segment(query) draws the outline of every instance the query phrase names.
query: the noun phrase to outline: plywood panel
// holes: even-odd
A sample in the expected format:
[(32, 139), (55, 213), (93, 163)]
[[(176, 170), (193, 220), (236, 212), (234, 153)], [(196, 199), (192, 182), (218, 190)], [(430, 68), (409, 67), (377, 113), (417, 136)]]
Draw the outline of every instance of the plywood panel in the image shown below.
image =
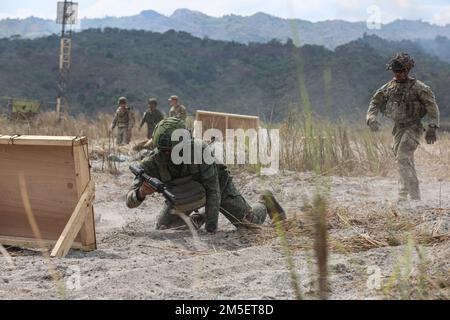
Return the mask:
[(218, 115), (204, 114), (200, 114), (197, 118), (197, 120), (202, 122), (203, 133), (209, 129), (213, 129), (212, 128), (220, 130), (223, 134), (226, 130), (227, 125), (226, 122), (226, 118), (222, 116)]
[(253, 116), (234, 114), (197, 110), (196, 121), (202, 121), (202, 127), (203, 133), (209, 129), (213, 128), (218, 129), (222, 132), (224, 139), (226, 136), (226, 129), (242, 129), (247, 130), (252, 128), (258, 131), (260, 123), (259, 117)]
[(233, 117), (229, 117), (228, 122), (228, 129), (242, 129), (246, 130), (251, 128), (257, 130), (259, 125), (257, 119), (251, 119), (247, 118), (235, 117), (231, 116)]
[[(19, 187), (19, 171), (24, 173), (32, 210), (44, 240), (54, 240), (58, 239), (78, 201), (78, 197), (75, 170), (75, 166), (72, 147), (59, 146), (31, 145), (4, 145), (0, 146), (0, 236), (10, 236), (28, 238), (35, 238), (27, 219)], [(81, 242), (79, 235), (75, 242)]]

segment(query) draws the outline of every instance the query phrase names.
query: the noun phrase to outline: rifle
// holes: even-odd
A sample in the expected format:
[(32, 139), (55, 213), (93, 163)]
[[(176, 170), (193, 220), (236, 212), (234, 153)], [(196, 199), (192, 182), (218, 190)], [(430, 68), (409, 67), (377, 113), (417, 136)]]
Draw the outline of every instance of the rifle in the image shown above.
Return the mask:
[(130, 170), (135, 176), (140, 178), (152, 188), (157, 192), (162, 194), (170, 203), (174, 204), (176, 199), (175, 195), (174, 195), (170, 192), (165, 184), (158, 179), (154, 177), (149, 176), (142, 167), (135, 165), (130, 165), (129, 168)]

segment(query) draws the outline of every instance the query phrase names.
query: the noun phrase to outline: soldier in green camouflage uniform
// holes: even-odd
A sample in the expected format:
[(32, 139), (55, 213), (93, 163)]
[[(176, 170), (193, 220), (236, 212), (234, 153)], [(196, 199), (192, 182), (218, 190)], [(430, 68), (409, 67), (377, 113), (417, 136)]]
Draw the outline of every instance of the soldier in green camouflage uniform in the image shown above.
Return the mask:
[(119, 106), (116, 112), (113, 120), (111, 126), (112, 131), (116, 126), (118, 129), (116, 141), (117, 145), (129, 144), (131, 140), (132, 127), (133, 129), (135, 122), (134, 115), (131, 109), (127, 104), (127, 99), (124, 97), (120, 97), (118, 101)]
[(174, 117), (184, 120), (182, 121), (186, 121), (187, 115), (186, 107), (182, 105), (179, 104), (179, 97), (174, 95), (169, 98), (169, 102), (171, 107), (169, 113), (169, 117)]
[[(172, 162), (171, 155), (171, 150), (178, 142), (171, 141), (171, 136), (173, 131), (180, 128), (185, 129), (185, 124), (182, 120), (172, 117), (164, 120), (158, 124), (153, 134), (153, 138), (157, 147), (145, 158), (141, 161), (141, 165), (147, 174), (158, 179), (167, 184), (177, 179), (189, 177), (201, 184), (206, 194), (205, 208), (203, 213), (184, 212), (198, 228), (205, 222), (205, 229), (209, 232), (215, 232), (218, 226), (219, 211), (232, 223), (238, 228), (250, 227), (254, 224), (261, 224), (265, 221), (267, 214), (274, 220), (281, 220), (286, 218), (285, 213), (270, 191), (264, 191), (260, 198), (260, 202), (250, 206), (234, 185), (232, 178), (226, 166), (217, 163), (207, 164), (204, 160), (199, 164), (192, 164), (182, 163), (177, 165)], [(136, 178), (127, 196), (126, 204), (130, 208), (138, 207), (144, 200), (145, 196), (154, 192), (151, 188), (139, 178)], [(165, 229), (183, 226), (184, 222), (179, 216), (172, 213), (173, 206), (166, 201), (157, 222), (157, 229)], [(185, 143), (192, 145), (192, 156), (195, 151), (194, 146), (198, 143), (202, 144), (199, 150), (203, 153), (207, 145), (198, 140), (191, 139)]]
[(164, 119), (164, 115), (161, 111), (157, 109), (157, 100), (153, 98), (149, 99), (148, 103), (149, 109), (144, 113), (139, 129), (141, 129), (144, 124), (147, 124), (147, 138), (150, 139), (152, 138), (152, 135), (156, 125), (162, 120)]
[(377, 116), (379, 112), (394, 121), (393, 134), (394, 138), (393, 147), (400, 179), (399, 200), (406, 200), (409, 194), (410, 200), (420, 200), (419, 182), (416, 173), (414, 161), (414, 155), (424, 131), (426, 131), (425, 138), (428, 144), (432, 144), (437, 140), (436, 133), (439, 123), (439, 109), (436, 103), (434, 94), (430, 88), (422, 82), (409, 76), (409, 72), (414, 67), (415, 61), (406, 53), (399, 53), (388, 63), (388, 70), (393, 70), (395, 78), (377, 90), (371, 101), (367, 114), (367, 123), (373, 131), (378, 131), (380, 126), (377, 120)]

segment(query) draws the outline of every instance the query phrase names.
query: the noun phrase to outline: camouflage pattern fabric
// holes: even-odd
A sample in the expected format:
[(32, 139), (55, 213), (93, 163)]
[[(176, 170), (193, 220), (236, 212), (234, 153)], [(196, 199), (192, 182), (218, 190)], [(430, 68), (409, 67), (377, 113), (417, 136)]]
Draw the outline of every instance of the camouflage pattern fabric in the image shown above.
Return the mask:
[(119, 107), (116, 112), (110, 129), (118, 128), (117, 138), (116, 141), (118, 145), (124, 144), (128, 144), (131, 140), (131, 133), (135, 123), (134, 113), (132, 112), (130, 107), (123, 108)]
[[(142, 161), (141, 165), (149, 175), (157, 178), (166, 183), (170, 183), (169, 179), (175, 179), (185, 177), (191, 175), (194, 180), (200, 182), (206, 191), (206, 203), (204, 215), (206, 230), (213, 231), (217, 229), (219, 213), (220, 212), (237, 227), (245, 227), (250, 223), (257, 224), (261, 224), (265, 221), (267, 214), (267, 209), (264, 204), (259, 203), (251, 207), (236, 188), (232, 182), (232, 178), (226, 166), (218, 164), (188, 164), (174, 165), (170, 160), (165, 158), (164, 154), (155, 149), (151, 154)], [(159, 216), (157, 224), (158, 229), (172, 228), (184, 225), (184, 222), (177, 216), (172, 213), (172, 208), (170, 204), (166, 203)], [(143, 182), (137, 177), (127, 195), (126, 205), (130, 208), (138, 207), (142, 202), (137, 195), (137, 191)], [(191, 144), (194, 145), (194, 139)]]
[(411, 199), (419, 200), (420, 198), (419, 182), (418, 180), (414, 162), (414, 153), (419, 145), (420, 138), (423, 133), (423, 129), (421, 125), (414, 125), (406, 128), (396, 129), (394, 136), (393, 150), (396, 158), (397, 168), (399, 175), (399, 185), (400, 183), (399, 196), (402, 199), (406, 199), (409, 193)]
[(120, 127), (117, 129), (116, 144), (119, 145), (128, 144), (128, 129), (125, 127)]
[(394, 125), (393, 134), (394, 138), (393, 149), (397, 165), (400, 178), (400, 185), (399, 194), (400, 198), (405, 198), (408, 194), (413, 199), (419, 199), (420, 197), (418, 181), (414, 163), (414, 153), (420, 142), (420, 138), (424, 132), (424, 124), (428, 126), (439, 126), (439, 109), (436, 103), (434, 94), (430, 88), (422, 82), (413, 78), (409, 78), (404, 82), (391, 81), (377, 90), (370, 103), (366, 118), (368, 126), (377, 121), (377, 116), (380, 112), (387, 117), (394, 121)]
[(169, 113), (169, 117), (175, 117), (183, 120), (186, 121), (187, 115), (186, 107), (182, 105), (178, 105), (176, 106), (172, 106), (170, 109)]
[(164, 119), (164, 115), (163, 114), (160, 110), (156, 109), (155, 111), (147, 110), (144, 114), (140, 124), (140, 129), (145, 124), (147, 124), (147, 138), (150, 139), (152, 138), (152, 135), (156, 125), (157, 124), (162, 120)]
[(395, 72), (398, 71), (406, 70), (410, 70), (415, 66), (415, 62), (409, 54), (404, 52), (402, 53), (398, 53), (391, 59), (387, 65), (387, 70), (391, 70)]

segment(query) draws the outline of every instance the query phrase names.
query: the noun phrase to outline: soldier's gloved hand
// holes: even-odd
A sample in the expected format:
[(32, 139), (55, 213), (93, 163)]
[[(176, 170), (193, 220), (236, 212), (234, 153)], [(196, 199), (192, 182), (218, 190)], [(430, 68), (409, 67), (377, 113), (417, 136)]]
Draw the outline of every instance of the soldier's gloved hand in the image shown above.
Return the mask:
[(368, 124), (372, 132), (376, 132), (379, 131), (380, 127), (380, 123), (376, 120), (375, 120), (373, 121), (372, 121)]
[(437, 141), (437, 137), (436, 130), (437, 132), (437, 127), (433, 126), (429, 126), (427, 130), (425, 135), (425, 139), (428, 145), (429, 144), (433, 144)]

